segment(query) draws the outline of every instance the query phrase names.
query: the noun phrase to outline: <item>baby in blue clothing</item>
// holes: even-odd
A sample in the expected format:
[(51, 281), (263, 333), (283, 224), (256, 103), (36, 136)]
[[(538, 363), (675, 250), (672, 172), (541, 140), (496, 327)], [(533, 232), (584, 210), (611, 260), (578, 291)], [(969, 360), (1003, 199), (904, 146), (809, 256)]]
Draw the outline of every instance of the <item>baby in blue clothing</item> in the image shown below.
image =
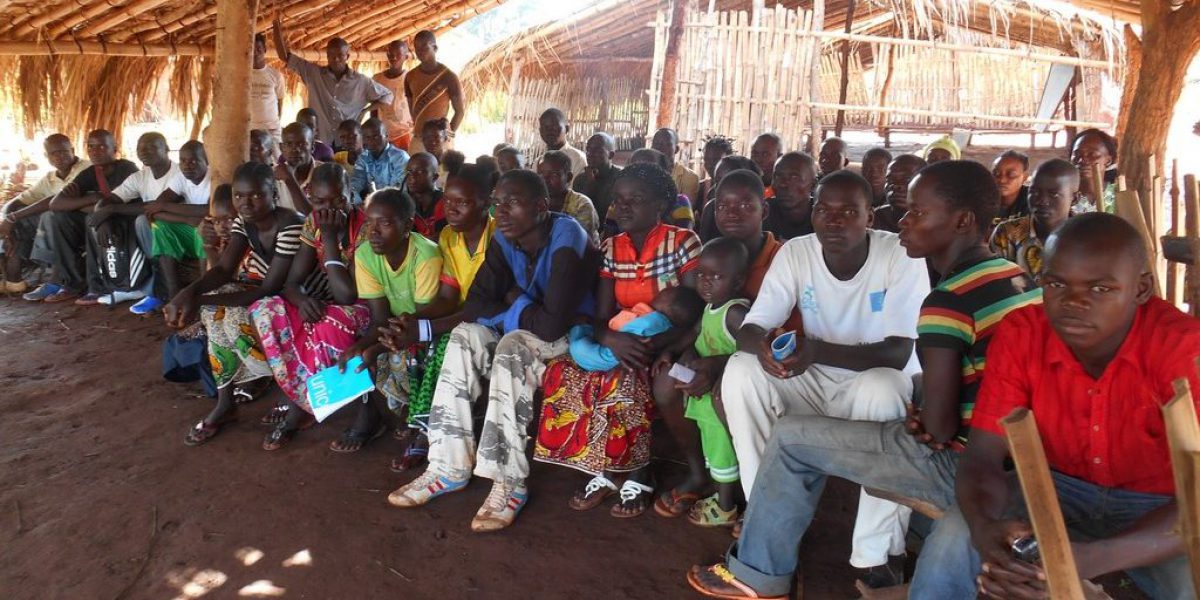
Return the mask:
[[(682, 286), (677, 286), (659, 292), (649, 305), (639, 304), (628, 310), (621, 311), (609, 321), (610, 329), (643, 337), (650, 337), (674, 327), (692, 327), (702, 315), (705, 304), (695, 290)], [(580, 367), (589, 371), (607, 371), (615, 368), (621, 364), (611, 350), (595, 341), (593, 325), (575, 325), (569, 332), (569, 349), (574, 362)]]

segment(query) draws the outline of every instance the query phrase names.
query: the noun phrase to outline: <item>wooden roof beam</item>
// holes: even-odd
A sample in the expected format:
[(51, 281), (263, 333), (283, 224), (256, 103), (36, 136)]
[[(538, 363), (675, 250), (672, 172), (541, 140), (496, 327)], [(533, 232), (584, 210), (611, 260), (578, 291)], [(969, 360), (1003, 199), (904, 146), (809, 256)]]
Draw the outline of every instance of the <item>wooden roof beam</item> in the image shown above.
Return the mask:
[[(398, 36), (396, 32), (378, 32), (364, 42), (365, 46), (370, 50), (379, 50), (398, 37), (411, 35), (422, 30), (428, 29), (442, 21), (449, 19), (451, 23), (435, 28), (435, 34), (445, 31), (475, 16), (488, 9), (502, 4), (504, 0), (461, 0), (461, 1), (441, 9), (435, 14), (401, 29)], [(462, 13), (470, 10), (474, 13), (462, 19)], [(459, 13), (457, 17), (452, 16), (455, 12)]]
[[(122, 22), (162, 5), (167, 0), (134, 0), (130, 3), (120, 6), (110, 6), (106, 3), (101, 2), (94, 4), (73, 17), (64, 21), (48, 29), (48, 37), (57, 38), (67, 32), (74, 30), (74, 34), (78, 37), (94, 37), (100, 33)], [(96, 18), (104, 16), (93, 23), (88, 23)], [(78, 28), (86, 23), (84, 27)]]

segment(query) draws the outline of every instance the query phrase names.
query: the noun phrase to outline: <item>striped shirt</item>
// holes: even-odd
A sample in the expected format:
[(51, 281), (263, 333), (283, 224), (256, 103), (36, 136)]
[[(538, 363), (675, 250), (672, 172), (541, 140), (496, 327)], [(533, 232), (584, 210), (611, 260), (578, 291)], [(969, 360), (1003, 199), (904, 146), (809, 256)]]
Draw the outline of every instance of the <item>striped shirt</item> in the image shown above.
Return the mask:
[[(250, 281), (262, 281), (266, 279), (271, 261), (275, 255), (286, 256), (294, 256), (299, 248), (303, 224), (299, 222), (281, 227), (276, 233), (275, 242), (272, 249), (265, 248), (257, 237), (257, 233), (252, 237), (247, 234), (247, 228), (241, 216), (234, 218), (232, 229), (232, 235), (240, 236), (247, 240), (249, 247), (247, 254), (242, 263), (241, 278)], [(251, 230), (257, 232), (255, 228), (251, 225)]]
[(347, 236), (339, 241), (339, 256), (327, 257), (321, 233), (315, 222), (315, 218), (311, 214), (304, 219), (299, 241), (315, 250), (316, 263), (315, 267), (303, 284), (303, 288), (308, 295), (329, 302), (333, 300), (333, 294), (328, 281), (325, 260), (339, 260), (353, 273), (356, 248), (366, 239), (367, 227), (365, 212), (361, 207), (350, 205), (347, 211)]
[(960, 392), (961, 423), (957, 436), (958, 442), (966, 441), (977, 395), (984, 370), (987, 347), (996, 325), (1010, 312), (1021, 307), (1041, 303), (1041, 291), (1017, 265), (998, 257), (990, 257), (970, 264), (961, 265), (945, 277), (924, 300), (918, 323), (918, 349), (934, 347), (953, 349), (962, 356), (962, 385)]
[(615, 294), (619, 307), (628, 308), (640, 303), (650, 303), (661, 290), (679, 285), (682, 275), (696, 267), (701, 249), (700, 240), (693, 231), (664, 224), (660, 224), (646, 236), (640, 252), (635, 249), (628, 234), (623, 233), (607, 239), (602, 244), (602, 266), (599, 276), (615, 280)]

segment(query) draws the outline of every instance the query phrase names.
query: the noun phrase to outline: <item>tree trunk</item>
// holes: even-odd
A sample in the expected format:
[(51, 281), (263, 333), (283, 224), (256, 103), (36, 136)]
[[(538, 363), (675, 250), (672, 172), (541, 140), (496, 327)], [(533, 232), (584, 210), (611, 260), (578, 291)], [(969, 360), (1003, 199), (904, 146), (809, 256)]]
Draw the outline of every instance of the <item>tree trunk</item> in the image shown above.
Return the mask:
[(1128, 184), (1128, 189), (1139, 190), (1149, 189), (1147, 162), (1151, 155), (1157, 156), (1157, 173), (1163, 173), (1167, 136), (1175, 107), (1181, 95), (1190, 63), (1200, 48), (1200, 5), (1193, 3), (1171, 13), (1166, 2), (1161, 0), (1155, 3), (1143, 2), (1143, 30), (1140, 68), (1136, 69), (1137, 83), (1125, 122), (1124, 138), (1119, 140), (1119, 167)]
[[(678, 73), (679, 53), (684, 31), (688, 0), (674, 0), (672, 7), (672, 15), (666, 45), (664, 63), (656, 124), (658, 128), (675, 126), (674, 121), (676, 93), (678, 82)], [(648, 137), (653, 135), (653, 132), (648, 132)]]
[[(1142, 57), (1142, 42), (1131, 26), (1127, 24), (1124, 29), (1124, 38), (1126, 47), (1125, 60), (1125, 80), (1120, 100), (1116, 133), (1117, 140), (1123, 139), (1132, 105), (1134, 95), (1138, 86)], [(1069, 143), (1073, 143), (1074, 133), (1069, 138)]]
[(212, 121), (205, 142), (210, 164), (210, 178), (213, 190), (222, 183), (230, 183), (237, 166), (248, 159), (249, 145), (249, 86), (254, 30), (258, 0), (218, 0), (216, 20), (215, 77), (213, 91)]

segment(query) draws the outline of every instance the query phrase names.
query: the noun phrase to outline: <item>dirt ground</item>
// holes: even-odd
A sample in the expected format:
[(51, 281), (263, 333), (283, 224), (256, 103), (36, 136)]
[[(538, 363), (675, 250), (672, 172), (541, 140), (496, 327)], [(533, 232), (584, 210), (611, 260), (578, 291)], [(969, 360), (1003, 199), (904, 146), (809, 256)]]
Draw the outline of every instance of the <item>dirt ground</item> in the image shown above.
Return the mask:
[[(385, 496), (402, 481), (386, 465), (400, 443), (386, 436), (356, 455), (334, 454), (326, 446), (349, 423), (348, 413), (306, 432), (281, 451), (269, 454), (258, 447), (265, 431), (255, 423), (271, 404), (270, 397), (243, 408), (240, 422), (200, 449), (183, 446), (183, 435), (211, 406), (191, 385), (169, 383), (160, 378), (160, 343), (165, 333), (159, 321), (101, 307), (53, 307), (0, 298), (0, 347), (8, 349), (0, 374), (0, 599), (311, 598), (693, 598), (683, 576), (692, 563), (718, 560), (731, 541), (727, 530), (706, 530), (651, 514), (628, 520), (614, 519), (603, 509), (585, 515), (570, 510), (565, 502), (584, 477), (568, 470), (534, 464), (529, 505), (513, 527), (499, 534), (477, 535), (469, 531), (469, 521), (489, 489), (485, 480), (421, 509), (401, 510), (388, 506)], [(847, 557), (857, 492), (844, 482), (833, 481), (802, 550), (807, 598), (855, 598)], [(661, 478), (677, 482), (683, 468), (666, 458), (656, 463)], [(672, 448), (657, 448), (656, 456), (674, 456)]]
[[(102, 307), (54, 307), (0, 299), (0, 346), (11, 350), (0, 371), (0, 599), (127, 599), (272, 597), (326, 599), (349, 598), (693, 598), (683, 576), (692, 563), (718, 560), (731, 539), (727, 530), (706, 530), (651, 514), (628, 520), (612, 519), (605, 509), (582, 515), (566, 507), (568, 496), (585, 478), (568, 470), (534, 464), (529, 505), (512, 528), (492, 536), (472, 534), (469, 521), (487, 493), (487, 481), (475, 481), (466, 491), (440, 499), (423, 509), (403, 510), (388, 506), (385, 496), (403, 481), (387, 468), (400, 443), (386, 436), (356, 455), (335, 454), (326, 447), (350, 421), (347, 413), (302, 434), (283, 450), (269, 454), (258, 447), (265, 432), (256, 422), (272, 403), (269, 398), (244, 407), (240, 422), (202, 448), (184, 447), (183, 435), (211, 406), (191, 385), (167, 383), (160, 376), (161, 322)], [(846, 560), (855, 496), (847, 485), (833, 485), (806, 545), (809, 593), (816, 598), (850, 597), (853, 591)], [(661, 475), (674, 482), (683, 470), (666, 459), (657, 463)]]

